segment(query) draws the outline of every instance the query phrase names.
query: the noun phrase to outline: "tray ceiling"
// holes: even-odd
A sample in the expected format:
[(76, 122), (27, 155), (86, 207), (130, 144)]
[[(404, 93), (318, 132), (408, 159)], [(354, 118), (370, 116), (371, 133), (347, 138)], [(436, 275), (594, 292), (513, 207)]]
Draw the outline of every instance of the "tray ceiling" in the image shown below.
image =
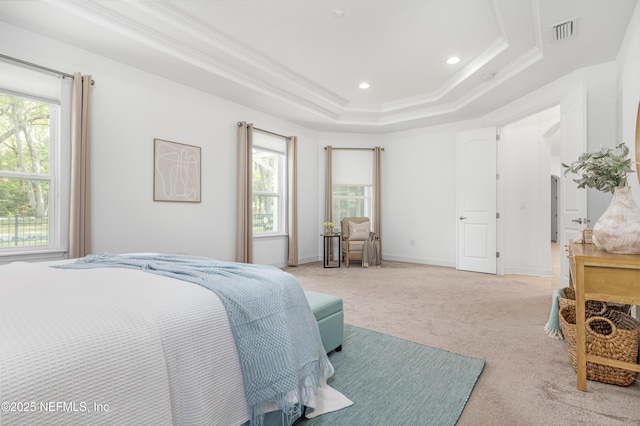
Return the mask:
[[(386, 132), (475, 118), (581, 67), (615, 60), (637, 0), (362, 0), (112, 1), (5, 1), (0, 2), (0, 19), (27, 29), (310, 128), (326, 131)], [(558, 41), (554, 40), (554, 26), (572, 20), (573, 34)], [(459, 57), (461, 62), (450, 66), (446, 62), (451, 55)], [(364, 81), (371, 86), (364, 91), (357, 86)]]

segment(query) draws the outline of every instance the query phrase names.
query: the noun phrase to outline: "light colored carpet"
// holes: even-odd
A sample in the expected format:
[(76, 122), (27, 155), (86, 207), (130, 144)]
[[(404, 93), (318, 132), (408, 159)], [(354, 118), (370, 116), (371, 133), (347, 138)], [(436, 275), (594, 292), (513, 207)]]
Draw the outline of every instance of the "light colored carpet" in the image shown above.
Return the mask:
[(451, 426), (455, 425), (483, 368), (484, 360), (464, 356), (351, 325), (345, 324), (345, 337), (342, 351), (330, 353), (330, 358), (336, 373), (327, 383), (356, 402), (350, 407), (311, 419), (299, 421), (296, 426), (319, 426), (350, 425), (383, 426), (394, 425)]
[(564, 341), (550, 339), (543, 330), (548, 319), (553, 290), (532, 285), (508, 277), (457, 271), (451, 268), (385, 261), (380, 269), (361, 268), (356, 262), (349, 268), (324, 269), (321, 262), (284, 269), (298, 278), (304, 289), (336, 295), (343, 298), (346, 323), (468, 356), (478, 358), (486, 357), (485, 367), (458, 422), (459, 426), (510, 425), (640, 425), (640, 383), (636, 382), (628, 388), (588, 381), (588, 393), (576, 390), (576, 375), (569, 362)]

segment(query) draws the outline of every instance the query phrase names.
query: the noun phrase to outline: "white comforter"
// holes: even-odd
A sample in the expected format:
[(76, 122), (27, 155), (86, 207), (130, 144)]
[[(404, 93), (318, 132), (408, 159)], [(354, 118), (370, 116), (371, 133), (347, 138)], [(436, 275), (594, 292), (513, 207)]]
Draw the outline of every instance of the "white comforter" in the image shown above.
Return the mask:
[(50, 263), (31, 264), (15, 263), (0, 267), (0, 425), (76, 425), (99, 424), (122, 425), (240, 425), (249, 419), (238, 356), (224, 307), (216, 295), (200, 286), (130, 269), (104, 269), (70, 270), (50, 268)]

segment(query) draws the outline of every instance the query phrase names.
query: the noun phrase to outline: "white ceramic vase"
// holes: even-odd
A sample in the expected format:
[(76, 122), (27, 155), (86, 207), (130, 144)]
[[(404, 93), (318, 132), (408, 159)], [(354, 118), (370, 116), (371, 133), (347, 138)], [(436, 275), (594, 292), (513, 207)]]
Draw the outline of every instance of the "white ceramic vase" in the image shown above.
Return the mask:
[(621, 186), (615, 188), (613, 198), (608, 208), (596, 223), (593, 228), (593, 242), (596, 246), (605, 250), (611, 253), (622, 254), (640, 254), (640, 209), (633, 200), (630, 186)]

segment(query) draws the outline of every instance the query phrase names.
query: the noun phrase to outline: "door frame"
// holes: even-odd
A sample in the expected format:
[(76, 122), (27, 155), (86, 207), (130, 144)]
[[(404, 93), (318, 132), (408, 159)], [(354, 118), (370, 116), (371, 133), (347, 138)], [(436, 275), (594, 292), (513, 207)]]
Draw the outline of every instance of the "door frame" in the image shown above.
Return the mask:
[[(501, 176), (504, 171), (504, 165), (506, 161), (503, 145), (506, 141), (501, 138), (502, 128), (525, 118), (539, 113), (559, 105), (561, 106), (569, 94), (575, 90), (579, 90), (583, 91), (584, 95), (582, 107), (583, 109), (584, 119), (582, 125), (585, 129), (585, 145), (587, 136), (586, 131), (587, 124), (586, 119), (587, 102), (586, 89), (583, 82), (579, 81), (569, 86), (569, 90), (564, 91), (548, 98), (545, 101), (538, 104), (518, 111), (505, 118), (496, 119), (496, 130), (499, 137), (497, 148), (497, 161), (496, 166), (498, 175)], [(496, 229), (497, 235), (497, 251), (501, 253), (497, 260), (497, 275), (504, 275), (504, 252), (505, 242), (504, 227), (499, 219), (497, 219)], [(500, 178), (497, 181), (496, 196), (498, 213), (505, 212), (504, 197), (505, 192), (504, 185), (504, 180)], [(558, 243), (561, 243), (562, 215), (559, 213), (558, 222)], [(559, 188), (558, 208), (560, 212), (565, 202), (562, 192)], [(560, 121), (560, 126), (562, 123), (562, 115)], [(586, 217), (588, 212), (584, 212)], [(562, 283), (562, 275), (560, 278)]]
[[(540, 220), (533, 222), (514, 221), (513, 217), (507, 215), (514, 210), (509, 211), (507, 202), (514, 202), (513, 194), (507, 194), (506, 189), (507, 183), (512, 179), (519, 179), (523, 176), (512, 167), (507, 169), (506, 165), (514, 159), (509, 156), (519, 155), (517, 150), (510, 147), (520, 136), (509, 131), (510, 127), (524, 120), (537, 119), (543, 114), (545, 118), (544, 127), (539, 120), (535, 135), (539, 140), (540, 146), (536, 148), (537, 152), (536, 156), (531, 156), (530, 161), (541, 166), (536, 171), (537, 188), (541, 193), (536, 203), (536, 208), (541, 208), (536, 218), (541, 214), (548, 215), (550, 208), (550, 197), (542, 196), (545, 191), (550, 192), (550, 176), (555, 176), (553, 167), (548, 167), (548, 171), (543, 170), (547, 165), (551, 166), (551, 138), (560, 130), (560, 104), (552, 104), (541, 109), (509, 121), (500, 127), (501, 136), (498, 151), (499, 173), (501, 177), (498, 181), (498, 212), (503, 214), (504, 221), (498, 221), (499, 242), (501, 250), (499, 269), (499, 275), (527, 273), (533, 276), (549, 277), (553, 272), (553, 260), (550, 243), (550, 235), (551, 223), (548, 227)], [(534, 266), (530, 265), (520, 269), (517, 265), (508, 265), (505, 261), (511, 253), (506, 251), (508, 235), (507, 230), (513, 231), (514, 226), (528, 227), (533, 225), (539, 232), (529, 241), (535, 248), (549, 252), (548, 262)], [(557, 119), (550, 120), (549, 112), (555, 108), (558, 112)], [(517, 159), (529, 158), (521, 156)], [(521, 272), (525, 269), (529, 272)], [(549, 208), (544, 207), (548, 204)]]
[[(555, 242), (559, 242), (559, 236), (560, 214), (559, 216), (560, 208), (560, 197), (558, 196), (560, 185), (560, 177), (553, 174), (550, 175), (551, 182), (549, 183), (554, 186), (551, 187), (551, 196), (553, 197), (555, 191), (555, 210), (550, 210), (550, 214), (555, 212), (555, 223), (556, 221), (555, 238), (556, 238)], [(551, 197), (550, 204), (552, 208), (554, 205), (554, 199)], [(553, 231), (553, 217), (551, 220), (551, 231)], [(554, 235), (550, 235), (551, 238)], [(555, 240), (551, 240), (552, 242)]]

